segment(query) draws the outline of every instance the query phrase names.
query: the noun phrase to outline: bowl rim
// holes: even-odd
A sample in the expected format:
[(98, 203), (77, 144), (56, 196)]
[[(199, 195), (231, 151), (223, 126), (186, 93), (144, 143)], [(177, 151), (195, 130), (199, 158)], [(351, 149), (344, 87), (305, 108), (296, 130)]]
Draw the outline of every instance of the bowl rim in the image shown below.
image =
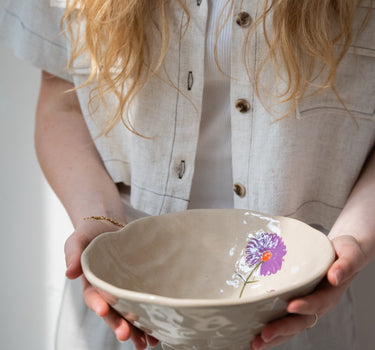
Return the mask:
[[(326, 238), (331, 248), (331, 255), (326, 264), (321, 266), (321, 268), (317, 270), (315, 274), (309, 275), (309, 278), (301, 282), (293, 284), (293, 289), (286, 286), (268, 294), (262, 294), (255, 296), (244, 296), (241, 298), (236, 297), (224, 298), (178, 298), (168, 297), (150, 293), (138, 292), (127, 289), (117, 287), (96, 276), (91, 270), (88, 263), (90, 251), (102, 240), (113, 235), (118, 235), (128, 230), (128, 227), (139, 221), (153, 217), (150, 216), (132, 221), (123, 228), (116, 231), (106, 232), (101, 234), (91, 241), (84, 251), (81, 256), (81, 262), (83, 274), (92, 285), (97, 289), (112, 295), (116, 298), (121, 299), (126, 299), (135, 302), (164, 306), (185, 308), (183, 307), (225, 306), (242, 305), (272, 299), (308, 286), (314, 285), (320, 282), (326, 274), (329, 268), (335, 260), (336, 255), (331, 241), (324, 233), (299, 220), (292, 218), (280, 216), (267, 215), (270, 217), (277, 219), (281, 218), (296, 221), (308, 226), (318, 234)], [(162, 215), (178, 214), (183, 212), (175, 212)], [(258, 212), (247, 210), (251, 212), (258, 213)], [(210, 210), (217, 210), (215, 209), (207, 209)]]

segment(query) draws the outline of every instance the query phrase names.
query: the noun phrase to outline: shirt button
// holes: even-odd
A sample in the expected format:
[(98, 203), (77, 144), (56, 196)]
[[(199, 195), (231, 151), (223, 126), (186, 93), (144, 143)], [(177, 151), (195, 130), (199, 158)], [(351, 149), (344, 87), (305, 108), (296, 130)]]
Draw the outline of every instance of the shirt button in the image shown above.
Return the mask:
[(245, 12), (240, 12), (236, 17), (236, 22), (239, 26), (244, 28), (248, 27), (252, 23), (252, 19), (249, 13)]
[(233, 187), (233, 189), (236, 194), (237, 195), (241, 198), (245, 197), (246, 193), (246, 189), (244, 185), (240, 183), (235, 183)]
[(243, 99), (238, 99), (235, 104), (236, 109), (240, 112), (243, 113), (245, 113), (249, 111), (250, 109), (250, 104), (247, 100)]

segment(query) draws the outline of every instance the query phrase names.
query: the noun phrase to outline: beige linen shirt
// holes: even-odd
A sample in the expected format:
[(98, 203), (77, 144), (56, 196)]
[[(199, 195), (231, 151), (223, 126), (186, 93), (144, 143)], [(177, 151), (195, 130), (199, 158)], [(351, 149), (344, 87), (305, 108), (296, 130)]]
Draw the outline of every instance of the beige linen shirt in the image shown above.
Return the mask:
[[(235, 1), (232, 21), (231, 62), (231, 97), (232, 170), (236, 191), (233, 195), (235, 207), (294, 217), (329, 228), (342, 208), (375, 142), (375, 14), (372, 13), (367, 27), (342, 61), (338, 71), (336, 85), (355, 122), (330, 91), (302, 100), (294, 116), (275, 122), (277, 118), (283, 115), (289, 106), (277, 104), (270, 96), (264, 96), (262, 105), (249, 82), (242, 60), (242, 49), (246, 29), (237, 23), (238, 14), (245, 11), (253, 21), (258, 15), (262, 0)], [(188, 207), (196, 154), (202, 108), (206, 25), (208, 14), (207, 0), (185, 0), (191, 16), (189, 26), (185, 32), (186, 15), (176, 2), (171, 0), (169, 10), (171, 45), (166, 57), (165, 67), (173, 84), (167, 84), (156, 78), (150, 81), (131, 106), (131, 118), (138, 131), (153, 138), (147, 139), (137, 137), (119, 123), (108, 136), (96, 137), (102, 129), (105, 112), (102, 108), (91, 118), (88, 112), (89, 87), (78, 90), (81, 107), (89, 128), (106, 167), (115, 182), (123, 182), (131, 188), (131, 202), (137, 210), (155, 215), (170, 211), (183, 210)], [(60, 20), (65, 4), (65, 0), (53, 0), (54, 7), (50, 7), (50, 0), (3, 0), (0, 4), (0, 39), (10, 46), (16, 55), (51, 73), (73, 82), (78, 86), (85, 81), (90, 70), (89, 60), (84, 57), (77, 61), (73, 72), (67, 72), (66, 66), (70, 51), (69, 43), (60, 32)], [(135, 350), (131, 342), (119, 343), (104, 322), (84, 306), (80, 281), (68, 281), (61, 308), (55, 349), (103, 350)], [(346, 293), (336, 308), (319, 321), (316, 327), (301, 333), (286, 344), (278, 346), (274, 350), (356, 349), (350, 293)], [(252, 69), (256, 69), (265, 53), (266, 45), (261, 31), (257, 31), (256, 37), (252, 42), (250, 62)], [(365, 1), (356, 16), (357, 26), (367, 9)], [(273, 73), (269, 70), (265, 82), (278, 86)], [(237, 108), (242, 98), (245, 109)], [(159, 41), (156, 37), (151, 43), (157, 47)], [(161, 78), (166, 80), (166, 71), (161, 71)]]
[[(375, 14), (373, 10), (367, 26), (341, 62), (337, 73), (336, 87), (350, 114), (330, 90), (301, 101), (294, 115), (276, 122), (291, 106), (280, 104), (270, 95), (265, 95), (260, 100), (249, 82), (243, 60), (242, 50), (247, 28), (236, 21), (240, 12), (247, 12), (253, 21), (261, 11), (262, 1), (235, 1), (232, 23), (230, 100), (231, 104), (232, 166), (234, 193), (234, 207), (293, 217), (328, 228), (332, 225), (343, 206), (375, 142)], [(142, 138), (128, 131), (122, 124), (118, 124), (107, 136), (96, 137), (103, 128), (106, 111), (101, 106), (93, 117), (89, 116), (88, 105), (90, 86), (77, 90), (78, 95), (87, 124), (106, 167), (115, 182), (122, 182), (131, 187), (131, 204), (137, 209), (151, 215), (157, 215), (172, 211), (185, 210), (188, 206), (198, 140), (203, 92), (205, 38), (208, 9), (206, 0), (188, 0), (186, 4), (190, 13), (190, 23), (186, 29), (187, 16), (176, 1), (170, 1), (168, 8), (170, 31), (170, 46), (165, 59), (165, 70), (161, 70), (158, 77), (152, 78), (135, 99), (130, 108), (130, 117), (137, 131), (150, 138)], [(73, 82), (78, 86), (85, 82), (90, 71), (90, 63), (88, 57), (80, 57), (71, 73), (65, 70), (70, 44), (60, 32), (59, 26), (63, 8), (49, 7), (49, 0), (30, 0), (22, 3), (5, 0), (0, 16), (1, 27), (0, 37), (12, 47), (16, 54), (43, 69)], [(266, 53), (266, 44), (260, 27), (251, 43), (249, 62), (250, 70), (255, 71)], [(282, 82), (275, 79), (272, 69), (267, 68), (264, 81), (268, 88), (276, 90), (282, 88)], [(356, 27), (368, 10), (368, 2), (363, 2), (356, 16)], [(159, 39), (155, 34), (151, 44), (158, 47)], [(54, 5), (64, 7), (64, 1), (55, 1)], [(108, 96), (109, 105), (115, 103), (113, 96)], [(246, 108), (239, 108), (241, 99)]]

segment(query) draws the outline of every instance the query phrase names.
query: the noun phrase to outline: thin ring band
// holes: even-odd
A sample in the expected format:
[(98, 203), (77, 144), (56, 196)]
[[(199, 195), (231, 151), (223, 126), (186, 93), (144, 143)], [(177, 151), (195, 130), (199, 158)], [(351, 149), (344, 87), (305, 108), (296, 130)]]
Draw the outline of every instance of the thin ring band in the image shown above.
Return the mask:
[(313, 321), (312, 325), (311, 325), (307, 328), (310, 329), (314, 327), (318, 322), (318, 320), (319, 318), (317, 313), (314, 314), (315, 318), (314, 323)]

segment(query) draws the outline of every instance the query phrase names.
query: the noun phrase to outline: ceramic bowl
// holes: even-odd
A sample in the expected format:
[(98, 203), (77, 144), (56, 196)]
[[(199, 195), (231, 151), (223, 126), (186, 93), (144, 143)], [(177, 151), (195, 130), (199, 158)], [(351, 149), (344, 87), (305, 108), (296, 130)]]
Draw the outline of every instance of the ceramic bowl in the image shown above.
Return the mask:
[(251, 339), (260, 332), (266, 323), (285, 315), (287, 302), (291, 299), (311, 292), (325, 275), (336, 255), (329, 240), (324, 234), (301, 222), (290, 218), (270, 216), (246, 210), (235, 210), (208, 209), (204, 210), (191, 210), (140, 219), (129, 224), (120, 231), (102, 234), (92, 241), (82, 256), (82, 266), (85, 275), (115, 310), (131, 323), (161, 341), (163, 349), (190, 350), (221, 349), (248, 350)]

